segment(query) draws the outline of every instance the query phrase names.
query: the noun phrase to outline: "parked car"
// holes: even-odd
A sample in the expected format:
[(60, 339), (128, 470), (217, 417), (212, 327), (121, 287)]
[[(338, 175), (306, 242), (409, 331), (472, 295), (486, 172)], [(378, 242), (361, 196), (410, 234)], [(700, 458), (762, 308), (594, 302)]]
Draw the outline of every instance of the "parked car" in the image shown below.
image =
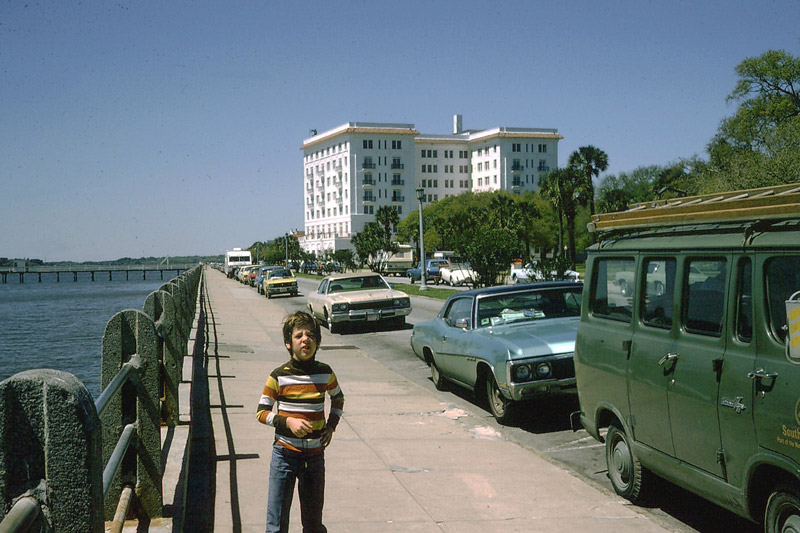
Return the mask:
[(262, 292), (268, 298), (272, 298), (273, 295), (284, 294), (289, 294), (295, 297), (298, 293), (298, 287), (297, 280), (291, 270), (282, 267), (278, 267), (266, 271), (265, 278), (262, 283)]
[(385, 321), (401, 328), (405, 322), (405, 318), (411, 311), (410, 298), (405, 293), (392, 289), (380, 274), (334, 274), (324, 277), (316, 291), (307, 296), (307, 306), (310, 313), (318, 320), (325, 323), (332, 334), (343, 325), (351, 323)]
[(274, 270), (282, 267), (278, 265), (273, 265), (269, 266), (261, 266), (258, 270), (257, 274), (254, 280), (254, 284), (259, 294), (264, 294), (263, 289), (263, 283), (266, 277), (266, 273), (271, 270)]
[(448, 298), (435, 319), (414, 325), (410, 343), (415, 354), (429, 365), (436, 389), (444, 390), (446, 382), (452, 382), (473, 391), (478, 396), (485, 395), (492, 413), (499, 423), (507, 423), (513, 415), (513, 407), (519, 402), (547, 394), (576, 394), (573, 361), (574, 343), (580, 315), (582, 285), (570, 282), (550, 282), (515, 286), (502, 286), (478, 289), (457, 293)]
[(509, 278), (512, 283), (524, 283), (534, 281), (544, 281), (567, 280), (575, 282), (580, 281), (580, 276), (578, 272), (567, 268), (561, 276), (556, 270), (551, 270), (547, 276), (544, 275), (537, 261), (533, 261), (523, 265), (519, 262), (513, 262), (510, 267)]
[[(440, 268), (443, 266), (449, 266), (449, 262), (444, 259), (428, 259), (425, 261), (426, 269), (426, 282), (430, 281), (437, 285), (441, 279)], [(416, 267), (407, 270), (406, 275), (409, 279), (411, 283), (421, 280), (421, 272), (422, 264), (418, 263)]]
[(693, 197), (691, 201), (649, 202), (628, 211), (595, 215), (589, 228), (598, 231), (598, 243), (589, 248), (582, 315), (576, 342), (575, 365), (580, 403), (580, 422), (590, 435), (605, 444), (608, 477), (615, 492), (635, 503), (646, 500), (656, 475), (755, 522), (764, 524), (764, 532), (800, 531), (800, 319), (800, 212), (797, 208), (800, 183)]
[(440, 275), (442, 283), (445, 283), (451, 286), (460, 286), (466, 283), (469, 284), (474, 284), (476, 279), (476, 274), (468, 263), (456, 263), (446, 266), (440, 266)]

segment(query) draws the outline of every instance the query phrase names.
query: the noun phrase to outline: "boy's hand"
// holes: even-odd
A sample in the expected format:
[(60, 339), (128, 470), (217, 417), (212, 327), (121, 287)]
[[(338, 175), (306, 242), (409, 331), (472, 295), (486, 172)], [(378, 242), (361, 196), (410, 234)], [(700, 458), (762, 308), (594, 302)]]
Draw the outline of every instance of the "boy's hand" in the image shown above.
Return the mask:
[(331, 442), (333, 436), (334, 430), (329, 426), (324, 429), (322, 434), (320, 438), (321, 438), (321, 442), (324, 447), (327, 447)]
[(292, 432), (296, 436), (302, 438), (308, 436), (312, 431), (312, 426), (310, 422), (306, 420), (298, 418), (290, 417), (286, 419), (287, 426)]

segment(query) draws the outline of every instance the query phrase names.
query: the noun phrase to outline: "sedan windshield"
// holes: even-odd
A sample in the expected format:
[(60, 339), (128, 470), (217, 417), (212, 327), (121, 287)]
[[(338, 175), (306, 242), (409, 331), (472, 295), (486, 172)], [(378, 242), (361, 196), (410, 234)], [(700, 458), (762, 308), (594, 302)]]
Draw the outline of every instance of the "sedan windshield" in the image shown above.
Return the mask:
[(485, 327), (494, 326), (518, 322), (564, 317), (580, 317), (581, 287), (575, 287), (508, 293), (483, 297), (478, 299), (478, 327)]
[(273, 278), (292, 277), (292, 276), (291, 272), (287, 269), (277, 269), (269, 272), (269, 278)]
[(332, 279), (329, 288), (328, 293), (334, 293), (359, 290), (372, 289), (391, 289), (380, 276), (374, 275), (368, 276), (359, 276), (353, 277)]

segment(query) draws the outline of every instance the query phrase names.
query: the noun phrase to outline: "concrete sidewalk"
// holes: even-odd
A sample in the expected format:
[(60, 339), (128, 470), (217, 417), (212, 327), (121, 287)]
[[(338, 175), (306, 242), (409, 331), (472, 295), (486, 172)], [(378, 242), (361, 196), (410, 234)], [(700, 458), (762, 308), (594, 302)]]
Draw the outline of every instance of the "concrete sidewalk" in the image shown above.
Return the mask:
[[(338, 335), (330, 336), (324, 328), (321, 348), (316, 357), (333, 366), (346, 397), (344, 416), (326, 453), (327, 477), (324, 521), (330, 532), (493, 532), (558, 531), (580, 529), (596, 532), (633, 532), (664, 531), (662, 527), (637, 512), (622, 499), (592, 487), (534, 453), (504, 439), (497, 432), (470, 419), (469, 413), (447, 405), (446, 399), (425, 390), (373, 360)], [(208, 348), (210, 401), (217, 460), (214, 532), (261, 532), (265, 529), (268, 476), (273, 430), (255, 420), (256, 405), (269, 372), (288, 358), (279, 328), (285, 312), (273, 301), (209, 268), (206, 272), (210, 308)], [(295, 496), (290, 531), (301, 532), (299, 503)]]

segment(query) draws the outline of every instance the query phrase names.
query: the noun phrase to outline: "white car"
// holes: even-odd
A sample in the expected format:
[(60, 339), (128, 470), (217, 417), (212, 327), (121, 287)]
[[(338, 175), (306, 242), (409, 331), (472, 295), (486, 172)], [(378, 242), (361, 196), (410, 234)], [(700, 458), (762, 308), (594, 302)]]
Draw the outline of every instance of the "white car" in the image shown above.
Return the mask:
[(580, 276), (578, 272), (568, 269), (560, 277), (556, 270), (551, 270), (548, 276), (544, 276), (536, 260), (523, 266), (512, 262), (509, 277), (512, 283), (522, 283), (534, 281), (543, 281), (566, 280), (576, 282), (580, 282)]
[(440, 273), (441, 281), (451, 286), (460, 286), (466, 283), (469, 284), (474, 284), (476, 279), (476, 274), (471, 268), (469, 264), (458, 263), (448, 266), (444, 266), (440, 267)]

